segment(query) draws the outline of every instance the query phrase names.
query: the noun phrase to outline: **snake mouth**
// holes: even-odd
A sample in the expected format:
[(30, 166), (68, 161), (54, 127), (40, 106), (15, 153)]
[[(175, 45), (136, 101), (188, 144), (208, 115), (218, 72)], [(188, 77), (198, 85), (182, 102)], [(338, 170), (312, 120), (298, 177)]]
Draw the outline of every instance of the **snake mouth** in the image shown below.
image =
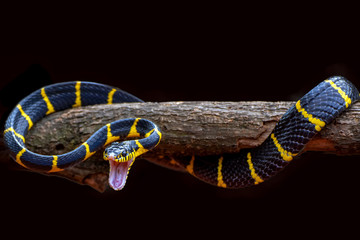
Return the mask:
[(109, 176), (109, 184), (114, 190), (118, 191), (122, 189), (125, 185), (129, 170), (135, 158), (132, 158), (125, 162), (120, 162), (113, 160), (109, 160), (110, 167)]

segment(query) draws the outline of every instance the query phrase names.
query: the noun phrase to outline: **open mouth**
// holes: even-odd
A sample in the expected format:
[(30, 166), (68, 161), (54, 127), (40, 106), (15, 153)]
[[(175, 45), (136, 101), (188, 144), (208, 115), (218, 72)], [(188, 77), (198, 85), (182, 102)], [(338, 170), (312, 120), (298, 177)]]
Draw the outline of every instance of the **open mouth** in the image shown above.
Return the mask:
[(109, 160), (110, 165), (109, 180), (109, 185), (115, 190), (121, 190), (125, 185), (128, 173), (131, 166), (135, 158), (131, 158), (131, 159), (125, 162), (118, 162), (114, 160)]

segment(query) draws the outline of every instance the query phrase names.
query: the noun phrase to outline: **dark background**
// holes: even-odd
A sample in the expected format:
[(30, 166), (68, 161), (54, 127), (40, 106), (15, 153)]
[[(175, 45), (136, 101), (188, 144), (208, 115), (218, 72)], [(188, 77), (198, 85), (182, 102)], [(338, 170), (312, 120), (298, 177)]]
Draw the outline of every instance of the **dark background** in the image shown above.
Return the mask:
[[(233, 101), (254, 100), (296, 100), (321, 81), (332, 75), (342, 74), (360, 88), (360, 67), (358, 43), (354, 37), (358, 28), (351, 28), (351, 13), (336, 6), (331, 10), (291, 7), (282, 10), (268, 6), (245, 7), (241, 6), (213, 6), (163, 7), (149, 12), (144, 5), (133, 9), (82, 5), (69, 7), (47, 6), (45, 11), (36, 6), (4, 7), (3, 12), (16, 10), (3, 18), (1, 31), (0, 76), (2, 122), (6, 119), (6, 115), (18, 101), (32, 91), (50, 83), (78, 80), (94, 81), (119, 87), (146, 101), (205, 100)], [(358, 170), (360, 166), (359, 157), (341, 157), (318, 153), (305, 153), (276, 177), (256, 187), (237, 190), (226, 190), (206, 185), (189, 175), (171, 171), (141, 160), (137, 161), (130, 173), (126, 187), (122, 192), (107, 191), (101, 194), (87, 186), (81, 186), (60, 178), (45, 176), (30, 172), (12, 171), (1, 164), (0, 172), (1, 216), (6, 223), (2, 225), (3, 235), (8, 231), (14, 236), (34, 234), (38, 236), (99, 236), (103, 238), (110, 233), (119, 238), (140, 236), (168, 238), (249, 237), (276, 237), (341, 236), (353, 234), (359, 222)]]

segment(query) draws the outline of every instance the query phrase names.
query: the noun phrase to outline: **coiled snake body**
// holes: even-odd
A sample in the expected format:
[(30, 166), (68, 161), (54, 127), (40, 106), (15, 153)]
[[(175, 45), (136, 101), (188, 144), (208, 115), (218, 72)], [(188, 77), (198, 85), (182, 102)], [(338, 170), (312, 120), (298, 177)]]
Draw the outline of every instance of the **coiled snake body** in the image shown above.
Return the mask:
[[(87, 82), (68, 82), (48, 86), (36, 91), (22, 100), (11, 113), (6, 122), (4, 134), (5, 143), (10, 149), (16, 162), (25, 167), (38, 171), (54, 172), (62, 170), (71, 165), (85, 160), (102, 147), (109, 145), (104, 152), (104, 159), (110, 162), (109, 184), (113, 188), (118, 191), (124, 187), (128, 172), (136, 157), (153, 148), (159, 143), (162, 135), (158, 127), (150, 121), (138, 118), (119, 120), (108, 124), (92, 135), (88, 140), (73, 151), (60, 155), (42, 155), (31, 152), (25, 146), (25, 135), (36, 121), (53, 112), (73, 107), (98, 104), (107, 104), (123, 102), (136, 102), (141, 100), (121, 90), (105, 85)], [(233, 188), (240, 188), (258, 184), (271, 177), (281, 170), (294, 158), (298, 156), (313, 136), (336, 118), (343, 111), (359, 99), (359, 93), (355, 86), (343, 77), (336, 76), (323, 81), (304, 96), (283, 115), (270, 135), (259, 147), (252, 149), (243, 149), (238, 153), (219, 156), (195, 156), (176, 159), (177, 164), (184, 167), (189, 173), (206, 182), (220, 187)], [(120, 143), (114, 142), (129, 137), (140, 137), (140, 140), (130, 140)]]

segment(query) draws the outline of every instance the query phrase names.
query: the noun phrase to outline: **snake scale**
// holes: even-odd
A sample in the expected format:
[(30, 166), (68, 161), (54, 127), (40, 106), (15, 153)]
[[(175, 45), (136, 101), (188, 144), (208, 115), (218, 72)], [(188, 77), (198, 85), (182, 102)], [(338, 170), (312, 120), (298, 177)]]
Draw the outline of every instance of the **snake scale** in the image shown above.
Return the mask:
[[(61, 155), (42, 155), (32, 152), (25, 147), (25, 135), (38, 120), (54, 112), (75, 107), (98, 104), (107, 104), (127, 102), (138, 102), (143, 101), (128, 93), (116, 88), (97, 83), (79, 81), (54, 84), (42, 88), (34, 92), (20, 101), (10, 114), (5, 124), (4, 137), (7, 147), (11, 150), (13, 159), (22, 166), (35, 171), (50, 172), (61, 171), (67, 167), (85, 160), (105, 146), (104, 159), (110, 162), (109, 185), (116, 190), (123, 189), (130, 169), (136, 157), (152, 149), (158, 145), (162, 137), (162, 133), (155, 123), (145, 119), (136, 118), (124, 119), (109, 123), (98, 130), (85, 142), (72, 151)], [(306, 145), (316, 134), (359, 98), (359, 93), (355, 86), (342, 76), (333, 76), (320, 83), (298, 101), (281, 118), (268, 138), (259, 147), (252, 149), (243, 149), (236, 153), (217, 156), (203, 156), (181, 157), (175, 160), (177, 164), (199, 179), (216, 186), (227, 188), (241, 188), (258, 184), (272, 177), (286, 166), (290, 161), (299, 156)]]

